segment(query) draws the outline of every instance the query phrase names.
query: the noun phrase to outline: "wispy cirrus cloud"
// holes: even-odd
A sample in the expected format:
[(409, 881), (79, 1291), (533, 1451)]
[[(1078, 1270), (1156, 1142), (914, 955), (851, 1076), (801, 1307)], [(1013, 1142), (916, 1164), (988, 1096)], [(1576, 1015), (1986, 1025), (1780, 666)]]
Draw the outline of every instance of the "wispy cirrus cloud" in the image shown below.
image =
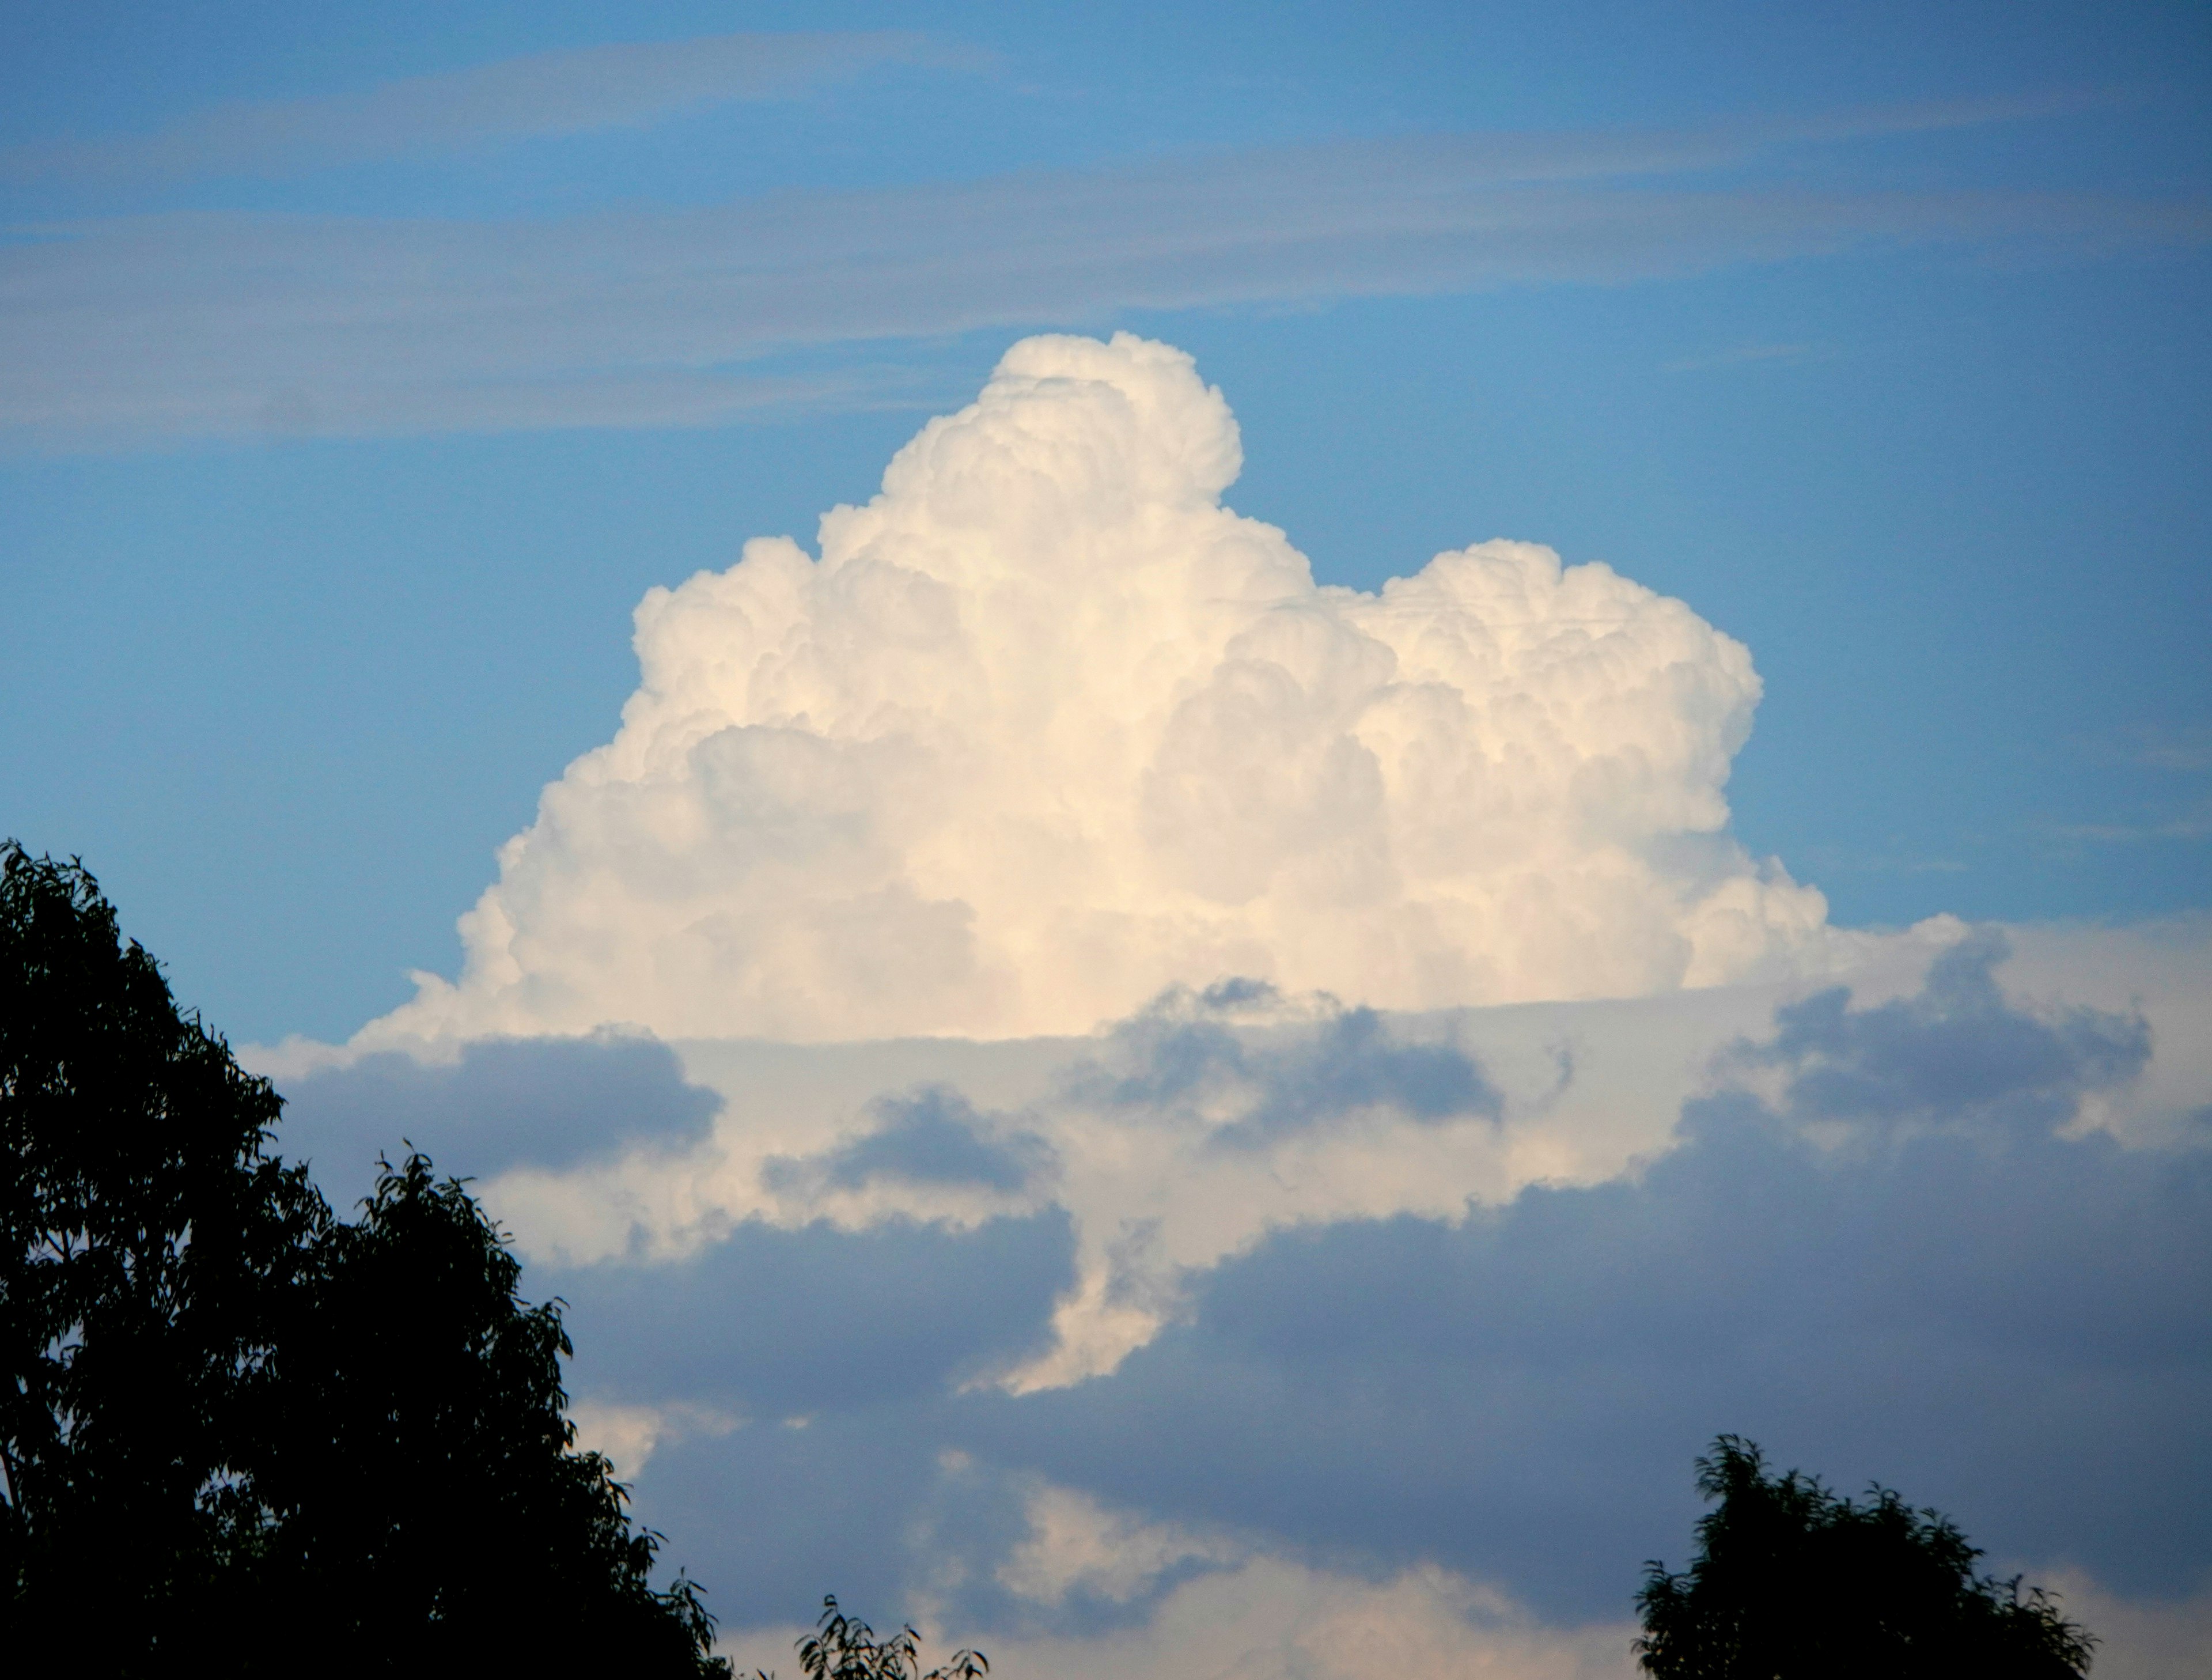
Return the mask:
[(1749, 344), (1675, 359), (1662, 364), (1662, 371), (1671, 374), (1698, 372), (1755, 366), (1790, 365), (1826, 359), (1832, 353), (1821, 345), (1800, 343), (1781, 344)]
[(152, 132), (20, 143), (0, 149), (0, 182), (166, 180), (220, 175), (288, 176), (337, 165), (651, 124), (726, 102), (791, 98), (890, 64), (972, 70), (989, 62), (988, 55), (908, 31), (739, 33), (668, 41), (613, 43), (524, 55), (460, 70), (390, 81), (362, 90), (308, 98), (222, 102)]
[(2061, 825), (2052, 831), (2062, 841), (2117, 843), (2162, 840), (2197, 841), (2212, 837), (2212, 801), (2203, 801), (2179, 815), (2132, 823), (2081, 824)]
[[(37, 448), (292, 429), (348, 434), (714, 423), (774, 399), (742, 365), (777, 351), (1048, 324), (1091, 324), (1127, 311), (1470, 290), (1560, 283), (1615, 284), (1879, 247), (2027, 244), (2073, 255), (2201, 244), (2212, 236), (2212, 205), (2006, 192), (1817, 190), (1752, 172), (1790, 148), (1937, 125), (1940, 113), (1913, 111), (1691, 131), (1431, 136), (1273, 148), (1085, 172), (1036, 172), (879, 190), (788, 193), (691, 210), (609, 210), (560, 220), (480, 222), (189, 213), (19, 228), (0, 252), (0, 435)], [(1951, 123), (1991, 119), (1974, 107)]]
[(2197, 721), (2159, 721), (2141, 722), (2100, 733), (2081, 733), (2069, 737), (2065, 744), (2078, 756), (2091, 762), (2182, 773), (2202, 772), (2212, 769), (2212, 724)]

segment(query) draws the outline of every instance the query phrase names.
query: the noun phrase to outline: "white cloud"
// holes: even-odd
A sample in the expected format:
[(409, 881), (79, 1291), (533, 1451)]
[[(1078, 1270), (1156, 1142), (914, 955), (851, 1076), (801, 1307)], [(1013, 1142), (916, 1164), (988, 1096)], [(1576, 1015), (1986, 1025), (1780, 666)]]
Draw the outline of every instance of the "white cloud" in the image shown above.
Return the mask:
[(1218, 1564), (1237, 1559), (1241, 1549), (1224, 1538), (1196, 1535), (1175, 1525), (1149, 1522), (1133, 1513), (1110, 1510), (1078, 1490), (1042, 1483), (1032, 1488), (1026, 1504), (1027, 1537), (1012, 1549), (995, 1573), (998, 1583), (1021, 1598), (1051, 1605), (1079, 1592), (1115, 1604), (1127, 1604), (1148, 1590), (1170, 1571), (1193, 1565)]
[(2043, 1584), (2059, 1595), (2063, 1613), (2091, 1630), (2098, 1637), (2094, 1671), (2097, 1680), (2172, 1680), (2172, 1677), (2212, 1673), (2212, 1586), (2185, 1597), (2166, 1600), (2120, 1596), (2079, 1568), (2055, 1571)]
[(568, 1408), (578, 1451), (599, 1453), (610, 1460), (617, 1480), (630, 1481), (641, 1471), (657, 1447), (667, 1442), (700, 1436), (720, 1437), (743, 1426), (743, 1420), (715, 1409), (678, 1403), (662, 1405), (623, 1404), (579, 1400)]
[(977, 404), (930, 424), (892, 461), (877, 499), (823, 517), (818, 561), (787, 539), (755, 539), (732, 569), (649, 593), (635, 614), (642, 678), (617, 735), (544, 790), (537, 822), (501, 851), (501, 878), (463, 922), (467, 965), (457, 985), (434, 979), (360, 1042), (580, 1031), (625, 1021), (666, 1036), (848, 1039), (920, 1033), (1004, 1037), (1085, 1031), (1169, 988), (1239, 974), (1394, 1009), (1647, 993), (1819, 971), (1837, 953), (1820, 896), (1729, 841), (1723, 788), (1760, 691), (1747, 651), (1686, 607), (1595, 563), (1565, 567), (1549, 549), (1502, 540), (1444, 555), (1373, 595), (1320, 587), (1282, 533), (1221, 505), (1242, 456), (1229, 407), (1179, 350), (1125, 336), (1030, 338), (1011, 350)]
[(647, 124), (726, 101), (787, 98), (892, 62), (973, 68), (982, 55), (945, 47), (909, 31), (796, 33), (740, 33), (667, 41), (613, 43), (536, 53), (459, 70), (391, 81), (364, 90), (294, 100), (232, 101), (195, 113), (154, 133), (21, 143), (0, 149), (0, 181), (139, 180), (228, 174), (283, 175), (354, 161)]

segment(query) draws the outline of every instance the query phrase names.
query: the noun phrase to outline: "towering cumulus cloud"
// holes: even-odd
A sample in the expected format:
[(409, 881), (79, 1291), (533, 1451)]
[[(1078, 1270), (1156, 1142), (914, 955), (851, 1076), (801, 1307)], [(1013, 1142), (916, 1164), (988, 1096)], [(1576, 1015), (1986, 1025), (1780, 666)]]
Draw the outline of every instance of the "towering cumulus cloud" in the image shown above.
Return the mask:
[(817, 560), (786, 538), (752, 540), (732, 569), (648, 593), (635, 613), (641, 680), (614, 740), (574, 762), (500, 856), (501, 877), (462, 922), (467, 962), (458, 984), (431, 978), (370, 1039), (576, 1032), (620, 1021), (671, 1036), (758, 1035), (806, 1041), (927, 1032), (988, 1037), (1083, 1031), (1171, 986), (1239, 974), (1390, 1007), (1645, 993), (1817, 966), (1828, 940), (1823, 898), (1727, 839), (1723, 788), (1760, 691), (1747, 650), (1690, 611), (1595, 563), (1565, 568), (1549, 549), (1500, 540), (1446, 554), (1373, 595), (1320, 586), (1284, 533), (1221, 505), (1242, 456), (1230, 409), (1180, 350), (1120, 334), (1110, 343), (1051, 336), (1017, 344), (973, 406), (929, 423), (892, 461), (874, 501), (824, 516)]

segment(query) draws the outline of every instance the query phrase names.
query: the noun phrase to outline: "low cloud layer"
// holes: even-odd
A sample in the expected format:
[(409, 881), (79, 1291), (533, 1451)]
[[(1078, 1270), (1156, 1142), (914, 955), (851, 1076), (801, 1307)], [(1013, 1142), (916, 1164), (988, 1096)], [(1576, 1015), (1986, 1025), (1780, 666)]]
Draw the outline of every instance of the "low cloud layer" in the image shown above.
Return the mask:
[[(1069, 1044), (1034, 1098), (967, 1099), (940, 1080), (861, 1107), (838, 1144), (779, 1152), (814, 1175), (787, 1208), (763, 1196), (664, 1263), (635, 1248), (586, 1264), (532, 1263), (532, 1287), (572, 1301), (587, 1411), (631, 1428), (642, 1511), (709, 1582), (733, 1630), (775, 1626), (827, 1586), (883, 1615), (922, 1614), (998, 1650), (1057, 1653), (1070, 1672), (1144, 1650), (1178, 1674), (1200, 1609), (1242, 1628), (1233, 1606), (1296, 1581), (1346, 1619), (1458, 1661), (1492, 1651), (1508, 1673), (1625, 1673), (1620, 1622), (1644, 1557), (1683, 1558), (1697, 1509), (1688, 1465), (1716, 1431), (1735, 1428), (1850, 1489), (1876, 1476), (1954, 1513), (2002, 1566), (2062, 1573), (2153, 1648), (2201, 1649), (2201, 1614), (2153, 1608), (2198, 1590), (2212, 1566), (2211, 1467), (2197, 1421), (2212, 1399), (2212, 1152), (2183, 1119), (2172, 1147), (2124, 1141), (2100, 1121), (2147, 1087), (2200, 1103), (2155, 1074), (2164, 1000), (2102, 1008), (2008, 990), (2001, 972), (2045, 983), (1985, 932), (1938, 951), (1922, 980), (1769, 1000), (1743, 1019), (1745, 994), (1474, 1013), (1457, 1024), (1298, 1003), (1250, 987), (1171, 997), (1091, 1043)], [(1628, 1066), (1654, 1067), (1655, 1026), (1693, 1002), (1705, 1009), (1707, 1081), (1617, 1166), (1564, 1182), (1534, 1167), (1587, 1129), (1572, 1105), (1625, 1045)], [(1151, 1326), (1112, 1360), (1010, 1386), (1051, 1365), (1094, 1252)], [(1492, 1156), (1502, 1188), (1436, 1204), (1434, 1166), (1394, 1178), (1431, 1135)], [(1253, 1673), (1372, 1672), (1295, 1616)], [(1297, 1068), (1314, 1095), (1293, 1125), (1214, 1144), (1279, 1099)], [(915, 1216), (940, 1166), (981, 1199), (953, 1217)], [(1096, 1163), (1113, 1157), (1129, 1178), (1117, 1207), (1158, 1214), (1105, 1219)], [(1031, 1172), (991, 1181), (989, 1144), (1030, 1137)], [(1302, 1164), (1328, 1152), (1334, 1203), (1297, 1198)], [(805, 1214), (839, 1172), (880, 1202)], [(717, 1128), (721, 1160), (741, 1155), (747, 1117), (736, 1097)], [(1560, 1049), (1547, 1085), (1532, 1045)]]
[[(2207, 928), (2189, 921), (2137, 934), (2066, 928), (2005, 937), (1952, 927), (1870, 950), (1843, 989), (1793, 984), (1413, 1015), (1243, 983), (1170, 992), (1095, 1038), (1047, 1041), (805, 1046), (698, 1041), (661, 1062), (618, 1040), (507, 1043), (472, 1076), (526, 1092), (593, 1051), (681, 1117), (578, 1160), (559, 1135), (501, 1146), (514, 1165), (483, 1186), (531, 1258), (526, 1287), (570, 1301), (581, 1424), (635, 1478), (641, 1513), (713, 1589), (734, 1651), (787, 1667), (787, 1618), (828, 1588), (884, 1622), (903, 1615), (1057, 1674), (1143, 1671), (1197, 1680), (1241, 1658), (1255, 1677), (1387, 1674), (1377, 1652), (1519, 1677), (1627, 1675), (1627, 1600), (1644, 1557), (1684, 1558), (1696, 1512), (1689, 1461), (1719, 1429), (1736, 1429), (1850, 1490), (1878, 1477), (1956, 1515), (1998, 1564), (2065, 1586), (2071, 1609), (2118, 1640), (2101, 1668), (2144, 1677), (2207, 1652), (2212, 1467), (2197, 1421), (2212, 1400), (2212, 1141), (2199, 1038)], [(385, 1052), (366, 1058), (384, 1129), (415, 1128), (449, 1087)], [(690, 1137), (700, 1082), (721, 1099), (708, 1138)]]
[(735, 568), (650, 592), (636, 613), (641, 681), (614, 741), (574, 762), (501, 856), (501, 879), (462, 922), (468, 960), (457, 985), (435, 979), (359, 1042), (580, 1032), (623, 1022), (671, 1038), (856, 1038), (920, 1033), (1001, 1037), (1088, 1031), (1165, 989), (1237, 975), (1391, 1009), (1658, 991), (1819, 970), (1837, 950), (1820, 897), (1729, 840), (1723, 788), (1760, 691), (1747, 651), (1684, 606), (1595, 563), (1567, 567), (1547, 548), (1498, 540), (1443, 556), (1373, 595), (1320, 587), (1284, 533), (1221, 505), (1242, 456), (1231, 411), (1179, 350), (1127, 337), (1031, 338), (1012, 350), (975, 405), (928, 425), (893, 461), (875, 501), (824, 516), (818, 560), (783, 538), (753, 540)]
[[(2079, 1013), (2055, 1020), (1958, 1005), (1945, 989), (1954, 973), (1902, 1010), (1839, 1011), (1814, 1034), (1800, 1014), (1765, 1048), (1788, 1058), (1783, 1103), (1728, 1089), (1686, 1107), (1678, 1146), (1638, 1175), (1583, 1188), (1535, 1188), (1456, 1221), (1407, 1216), (1281, 1232), (1194, 1285), (1189, 1314), (1098, 1383), (977, 1405), (991, 1414), (963, 1444), (1166, 1521), (1255, 1525), (1306, 1555), (1356, 1555), (1402, 1567), (1429, 1560), (1506, 1586), (1553, 1616), (1603, 1616), (1626, 1590), (1589, 1561), (1682, 1553), (1688, 1517), (1683, 1467), (1705, 1436), (1733, 1428), (1854, 1486), (1877, 1474), (1966, 1517), (1975, 1537), (2008, 1556), (2081, 1564), (2134, 1592), (2185, 1592), (2212, 1563), (2212, 1527), (2203, 1513), (2212, 1462), (2191, 1421), (2212, 1395), (2212, 1152), (2129, 1151), (2107, 1135), (2060, 1136), (2086, 1096), (2130, 1078), (2146, 1057), (2139, 1021)], [(2027, 1044), (2040, 1063), (2023, 1078), (2011, 1052)]]

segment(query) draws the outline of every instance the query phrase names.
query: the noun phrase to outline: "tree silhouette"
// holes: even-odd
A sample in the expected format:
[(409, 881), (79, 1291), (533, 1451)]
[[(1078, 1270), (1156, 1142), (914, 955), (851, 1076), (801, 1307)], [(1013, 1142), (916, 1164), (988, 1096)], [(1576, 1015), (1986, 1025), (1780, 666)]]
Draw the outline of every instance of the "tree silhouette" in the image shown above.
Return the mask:
[(137, 943), (120, 945), (113, 913), (81, 866), (32, 859), (12, 842), (0, 850), (0, 1601), (36, 1605), (42, 1622), (79, 1629), (89, 1649), (149, 1650), (158, 1629), (179, 1637), (217, 1600), (240, 1507), (229, 1493), (242, 1385), (269, 1359), (273, 1303), (300, 1267), (322, 1205), (305, 1176), (264, 1156), (263, 1144), (280, 1111), (275, 1093), (237, 1068), (222, 1041), (178, 1011), (154, 961)]
[(461, 1182), (437, 1179), (428, 1159), (416, 1153), (386, 1170), (356, 1223), (329, 1223), (279, 1316), (269, 1379), (257, 1385), (241, 1465), (266, 1524), (258, 1574), (296, 1630), (267, 1640), (273, 1657), (289, 1658), (307, 1634), (372, 1655), (356, 1667), (382, 1672), (536, 1667), (549, 1672), (615, 1665), (647, 1674), (727, 1673), (726, 1664), (702, 1661), (713, 1627), (689, 1581), (655, 1593), (649, 1580), (659, 1537), (631, 1530), (607, 1460), (574, 1451), (558, 1361), (572, 1351), (555, 1302), (528, 1307), (516, 1295), (520, 1265)]
[(1643, 1670), (1668, 1680), (1826, 1680), (1880, 1675), (1889, 1680), (1949, 1680), (1969, 1674), (1999, 1680), (2069, 1680), (2088, 1671), (2093, 1640), (2063, 1617), (2045, 1592), (1973, 1573), (1979, 1551), (1940, 1513), (1908, 1507), (1895, 1492), (1875, 1486), (1863, 1503), (1839, 1497), (1798, 1471), (1771, 1476), (1754, 1444), (1724, 1434), (1697, 1464), (1698, 1490), (1718, 1505), (1698, 1523), (1698, 1550), (1686, 1573), (1674, 1575), (1653, 1561), (1638, 1599), (1645, 1630), (1636, 1644)]
[(559, 1362), (570, 1350), (555, 1302), (531, 1308), (516, 1296), (520, 1266), (465, 1188), (415, 1154), (385, 1172), (356, 1223), (337, 1220), (306, 1176), (267, 1152), (281, 1099), (174, 1001), (151, 957), (119, 939), (114, 913), (80, 863), (33, 859), (12, 841), (0, 847), (0, 1628), (11, 1654), (63, 1651), (75, 1668), (127, 1676), (211, 1659), (226, 1673), (374, 1672), (612, 1665), (647, 1676), (726, 1674), (696, 1587), (650, 1587), (657, 1536), (632, 1531), (606, 1460), (574, 1451)]
[[(955, 1654), (946, 1664), (923, 1673), (920, 1668), (918, 1633), (910, 1624), (879, 1640), (867, 1623), (843, 1615), (834, 1594), (826, 1596), (815, 1633), (797, 1644), (802, 1669), (809, 1680), (978, 1680), (989, 1671), (989, 1663), (980, 1653), (965, 1649)], [(774, 1677), (756, 1671), (756, 1680), (772, 1680)]]

